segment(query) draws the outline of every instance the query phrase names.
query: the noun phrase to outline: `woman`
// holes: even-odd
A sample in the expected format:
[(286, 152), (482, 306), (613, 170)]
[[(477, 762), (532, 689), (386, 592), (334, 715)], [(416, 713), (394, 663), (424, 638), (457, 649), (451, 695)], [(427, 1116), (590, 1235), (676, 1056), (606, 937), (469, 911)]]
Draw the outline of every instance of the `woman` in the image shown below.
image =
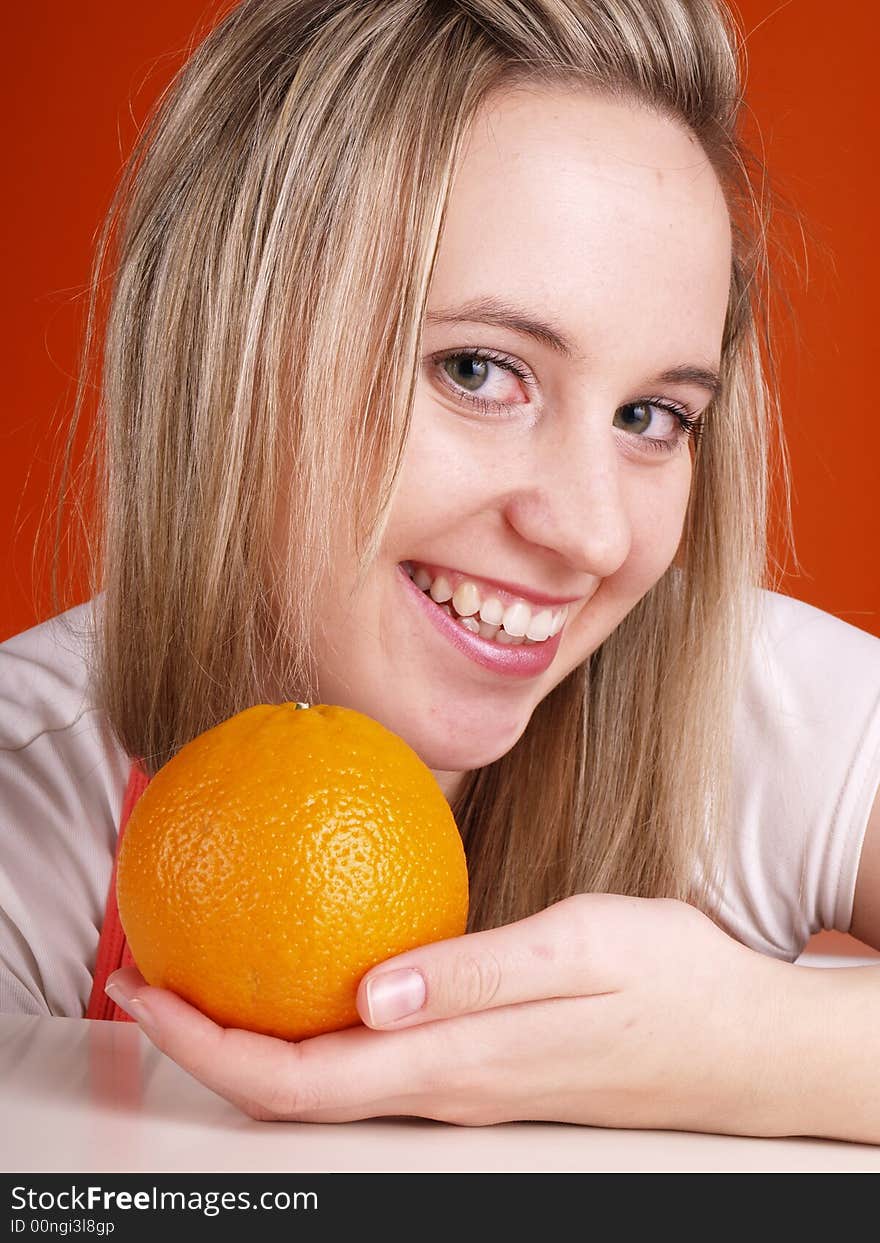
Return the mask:
[[(844, 623), (764, 588), (767, 469), (775, 424), (761, 369), (763, 218), (735, 132), (740, 91), (729, 23), (715, 3), (672, 0), (250, 0), (234, 10), (192, 57), (133, 158), (104, 241), (119, 241), (105, 351), (103, 406), (107, 443), (103, 528), (93, 603), (5, 644), (11, 694), (3, 786), (12, 824), (5, 912), (3, 1007), (80, 1015), (101, 985), (111, 934), (97, 946), (126, 782), (125, 813), (146, 778), (196, 734), (259, 700), (323, 700), (364, 710), (404, 737), (437, 774), (464, 836), (472, 891), (469, 935), (402, 955), (369, 971), (358, 992), (364, 1026), (295, 1044), (218, 1027), (177, 996), (145, 985), (132, 965), (113, 975), (106, 991), (181, 1066), (255, 1117), (326, 1121), (405, 1113), (474, 1125), (519, 1118), (766, 1135), (807, 1134), (880, 1142), (880, 1105), (863, 1097), (880, 996), (871, 970), (814, 971), (790, 966), (813, 930), (841, 926), (880, 946), (880, 642)], [(47, 910), (47, 869), (67, 893)]]

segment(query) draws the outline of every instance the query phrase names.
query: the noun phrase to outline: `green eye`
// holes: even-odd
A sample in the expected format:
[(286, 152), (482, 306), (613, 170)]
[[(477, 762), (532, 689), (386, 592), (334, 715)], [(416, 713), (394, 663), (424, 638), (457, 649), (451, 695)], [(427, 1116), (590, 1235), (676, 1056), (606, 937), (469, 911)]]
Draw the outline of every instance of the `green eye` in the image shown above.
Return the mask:
[[(633, 434), (640, 444), (650, 451), (671, 452), (677, 450), (688, 437), (694, 437), (697, 444), (703, 427), (703, 416), (694, 414), (685, 407), (665, 399), (658, 398), (629, 403), (615, 411), (615, 425)], [(651, 413), (657, 410), (661, 411), (676, 419), (678, 426), (672, 436), (661, 438), (646, 435), (638, 429), (651, 426), (655, 420)], [(617, 423), (618, 416), (625, 416), (629, 412), (634, 412), (634, 419), (623, 419), (622, 423)]]
[(441, 380), (441, 385), (450, 390), (463, 403), (474, 407), (483, 413), (497, 415), (508, 414), (529, 403), (503, 401), (481, 397), (477, 395), (489, 376), (489, 369), (494, 366), (500, 372), (515, 375), (527, 390), (534, 390), (536, 382), (530, 372), (514, 357), (482, 349), (458, 349), (432, 359), (431, 366), (436, 373), (442, 371), (446, 378)]
[(455, 383), (463, 388), (476, 391), (485, 382), (490, 364), (487, 360), (477, 358), (471, 355), (455, 355), (444, 360), (442, 364), (444, 370)]
[(615, 414), (615, 418), (619, 415), (629, 411), (640, 412), (638, 416), (634, 419), (629, 421), (625, 424), (625, 429), (635, 431), (639, 429), (639, 425), (649, 428), (653, 420), (650, 413), (652, 407), (646, 403), (634, 403), (630, 405), (620, 408)]

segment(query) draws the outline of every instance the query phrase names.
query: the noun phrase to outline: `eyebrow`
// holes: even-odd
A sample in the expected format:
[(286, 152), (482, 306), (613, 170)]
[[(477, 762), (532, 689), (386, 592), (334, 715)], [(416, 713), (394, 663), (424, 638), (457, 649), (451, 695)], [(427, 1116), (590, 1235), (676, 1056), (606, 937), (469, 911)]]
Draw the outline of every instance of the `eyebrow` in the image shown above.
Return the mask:
[[(473, 322), (496, 325), (530, 337), (570, 360), (583, 360), (583, 356), (569, 336), (556, 324), (549, 320), (536, 319), (521, 308), (495, 297), (488, 296), (474, 299), (455, 307), (426, 312), (426, 322), (433, 323)], [(663, 371), (650, 382), (695, 384), (703, 388), (714, 398), (721, 392), (722, 384), (719, 372), (712, 368), (691, 364), (682, 364)]]

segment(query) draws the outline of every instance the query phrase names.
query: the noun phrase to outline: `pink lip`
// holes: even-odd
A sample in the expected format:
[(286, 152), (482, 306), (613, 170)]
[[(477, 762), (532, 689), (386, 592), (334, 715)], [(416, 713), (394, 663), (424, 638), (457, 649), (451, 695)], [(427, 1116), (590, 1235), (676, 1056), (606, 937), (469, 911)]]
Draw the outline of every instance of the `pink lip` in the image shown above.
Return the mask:
[(503, 646), (473, 634), (457, 623), (422, 592), (399, 564), (397, 570), (405, 588), (410, 596), (435, 627), (462, 653), (483, 667), (504, 675), (522, 678), (534, 677), (544, 672), (553, 661), (561, 640), (562, 630), (545, 642), (527, 645)]

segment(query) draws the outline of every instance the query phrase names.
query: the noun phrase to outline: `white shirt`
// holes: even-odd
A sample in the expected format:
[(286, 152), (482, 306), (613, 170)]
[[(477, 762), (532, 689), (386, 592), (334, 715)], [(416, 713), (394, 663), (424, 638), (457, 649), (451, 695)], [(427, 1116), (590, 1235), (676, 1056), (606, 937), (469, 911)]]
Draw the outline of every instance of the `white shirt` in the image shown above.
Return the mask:
[[(825, 927), (848, 932), (864, 831), (880, 778), (880, 639), (820, 610), (775, 592), (761, 591), (761, 617), (737, 709), (731, 864), (719, 900), (719, 921), (732, 936), (760, 952), (793, 962), (813, 933)], [(130, 762), (102, 714), (89, 703), (89, 670), (93, 601), (0, 643), (0, 1011), (82, 1018), (87, 1007)]]

